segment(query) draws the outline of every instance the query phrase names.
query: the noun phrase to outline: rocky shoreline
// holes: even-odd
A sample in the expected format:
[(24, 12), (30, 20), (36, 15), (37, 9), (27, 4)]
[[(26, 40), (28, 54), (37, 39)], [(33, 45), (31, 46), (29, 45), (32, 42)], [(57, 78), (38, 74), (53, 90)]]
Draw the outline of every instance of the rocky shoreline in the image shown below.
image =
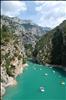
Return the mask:
[[(20, 69), (19, 66), (16, 70), (16, 72), (15, 77), (11, 77), (6, 74), (6, 72), (3, 74), (7, 75), (3, 78), (5, 78), (5, 82), (1, 82), (1, 97), (4, 96), (5, 92), (6, 92), (6, 88), (9, 86), (12, 86), (17, 85), (16, 77), (20, 74), (23, 73), (23, 69), (27, 66), (29, 65), (26, 63), (25, 64), (24, 63)], [(2, 67), (1, 71), (2, 69), (2, 73), (4, 69)]]

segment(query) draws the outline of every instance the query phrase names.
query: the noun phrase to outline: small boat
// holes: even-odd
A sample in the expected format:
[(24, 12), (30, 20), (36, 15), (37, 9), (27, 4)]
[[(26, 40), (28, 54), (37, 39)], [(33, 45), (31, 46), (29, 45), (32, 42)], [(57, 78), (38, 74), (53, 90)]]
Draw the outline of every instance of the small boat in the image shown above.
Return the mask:
[(54, 69), (53, 72), (54, 73), (55, 73)]
[(40, 70), (42, 70), (41, 67)]
[(45, 77), (46, 76), (49, 74), (45, 73)]
[(44, 87), (40, 87), (40, 91), (43, 92), (45, 91)]
[(60, 83), (63, 85), (65, 85), (65, 82), (63, 81)]

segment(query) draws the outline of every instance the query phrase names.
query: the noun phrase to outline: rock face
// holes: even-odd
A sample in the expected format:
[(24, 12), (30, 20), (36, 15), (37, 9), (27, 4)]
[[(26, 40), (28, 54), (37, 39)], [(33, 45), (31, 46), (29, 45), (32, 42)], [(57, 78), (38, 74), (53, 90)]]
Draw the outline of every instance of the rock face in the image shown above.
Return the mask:
[(21, 73), (22, 71), (23, 73), (23, 64), (26, 63), (26, 57), (24, 45), (23, 46), (22, 39), (21, 40), (20, 36), (18, 36), (13, 33), (12, 34), (12, 30), (10, 30), (8, 26), (2, 25), (1, 28), (0, 32), (1, 30), (1, 85), (2, 83), (1, 88), (2, 88), (1, 95), (4, 95), (5, 91), (5, 88), (8, 86), (12, 85), (16, 85), (17, 81), (16, 83), (15, 77)]
[(35, 49), (33, 53), (33, 57), (37, 59), (36, 60), (40, 63), (44, 64), (48, 63), (49, 64), (59, 65), (66, 66), (66, 60), (65, 62), (66, 56), (66, 20), (64, 21), (62, 22), (64, 23), (62, 23), (57, 27), (49, 32), (45, 35), (41, 37), (41, 38), (36, 44)]
[(2, 97), (5, 93), (5, 88), (1, 83), (1, 95)]
[(1, 16), (1, 21), (2, 25), (5, 25), (9, 27), (9, 30), (15, 34), (16, 34), (22, 38), (23, 42), (24, 45), (26, 49), (26, 53), (28, 56), (31, 55), (31, 52), (35, 46), (35, 45), (38, 40), (42, 35), (46, 34), (46, 32), (47, 32), (51, 29), (47, 27), (42, 27), (37, 25), (30, 20), (22, 20), (15, 17)]
[[(30, 33), (34, 36), (37, 36), (38, 37), (43, 35), (51, 29), (48, 27), (43, 27), (39, 26), (31, 21), (32, 20), (24, 20), (14, 17), (3, 16), (5, 15), (1, 16), (1, 22), (3, 26), (3, 24), (9, 27), (10, 29), (11, 27), (13, 32), (14, 31), (17, 35), (18, 33), (18, 35), (22, 33), (23, 35), (27, 35), (27, 32), (29, 36)], [(24, 33), (21, 32), (24, 31)], [(29, 37), (29, 38), (30, 38), (31, 37)]]
[(5, 67), (1, 67), (1, 96), (3, 96), (4, 95), (6, 91), (5, 88), (11, 85), (16, 85), (17, 83), (14, 77), (9, 76), (6, 71), (6, 68)]
[(22, 71), (23, 73), (23, 67), (25, 66), (22, 64), (26, 62), (26, 53), (29, 57), (30, 56), (38, 38), (40, 37), (48, 31), (51, 29), (46, 27), (44, 28), (39, 26), (35, 24), (30, 20), (22, 20), (15, 17), (1, 16), (1, 30), (0, 28), (1, 36), (1, 89), (2, 87), (1, 95), (4, 95), (5, 91), (5, 87), (9, 86), (10, 85), (16, 85), (16, 82), (15, 77), (21, 73)]

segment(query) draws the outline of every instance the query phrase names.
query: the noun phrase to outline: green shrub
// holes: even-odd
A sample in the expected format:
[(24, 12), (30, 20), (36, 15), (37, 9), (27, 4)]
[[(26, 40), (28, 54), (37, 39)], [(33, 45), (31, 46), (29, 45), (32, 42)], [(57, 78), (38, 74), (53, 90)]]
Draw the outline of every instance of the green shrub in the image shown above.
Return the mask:
[(27, 63), (26, 62), (26, 58), (23, 58), (23, 64)]
[(17, 57), (18, 57), (18, 53), (14, 53), (14, 56)]
[(19, 60), (23, 57), (21, 55), (18, 55), (18, 60)]

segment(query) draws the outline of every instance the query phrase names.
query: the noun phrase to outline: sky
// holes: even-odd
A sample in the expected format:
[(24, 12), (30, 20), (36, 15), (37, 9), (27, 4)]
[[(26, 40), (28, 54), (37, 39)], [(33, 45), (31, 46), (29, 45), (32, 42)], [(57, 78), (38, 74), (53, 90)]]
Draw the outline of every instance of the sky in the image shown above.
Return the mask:
[(1, 1), (1, 15), (6, 15), (10, 17), (17, 17), (21, 19), (24, 19), (31, 20), (35, 23), (41, 26), (45, 27), (49, 27), (53, 28), (60, 24), (62, 21), (66, 19), (66, 1), (21, 1), (17, 0), (19, 1)]

